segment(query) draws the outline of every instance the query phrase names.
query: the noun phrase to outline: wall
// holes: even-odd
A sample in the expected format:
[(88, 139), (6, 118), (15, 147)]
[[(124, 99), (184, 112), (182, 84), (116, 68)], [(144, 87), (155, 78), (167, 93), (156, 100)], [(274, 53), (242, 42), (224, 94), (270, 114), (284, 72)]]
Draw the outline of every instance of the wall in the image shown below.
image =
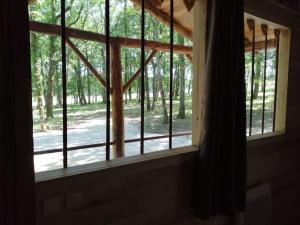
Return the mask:
[[(169, 153), (158, 159), (149, 159), (142, 162), (115, 167), (79, 175), (72, 175), (72, 172), (68, 173), (65, 178), (46, 181), (41, 174), (38, 179), (43, 180), (37, 183), (37, 219), (39, 225), (82, 224), (119, 225), (123, 224), (138, 225), (170, 224), (178, 220), (180, 216), (192, 210), (195, 165), (197, 153), (191, 150), (186, 153), (178, 155)], [(298, 73), (300, 69), (300, 23), (300, 17), (267, 0), (246, 0), (245, 8), (247, 12), (292, 28), (289, 81), (287, 109), (287, 129), (285, 135), (248, 142), (248, 183), (249, 187), (266, 182), (270, 182), (272, 186), (272, 225), (300, 225), (300, 115), (300, 77)], [(188, 225), (185, 221), (184, 225)]]

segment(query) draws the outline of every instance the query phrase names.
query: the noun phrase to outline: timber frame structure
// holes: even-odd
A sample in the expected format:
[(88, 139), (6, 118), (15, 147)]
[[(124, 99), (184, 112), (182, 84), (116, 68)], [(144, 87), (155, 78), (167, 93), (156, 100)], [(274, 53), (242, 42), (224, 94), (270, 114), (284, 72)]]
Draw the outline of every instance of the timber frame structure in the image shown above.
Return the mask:
[[(171, 52), (171, 44), (154, 41), (136, 39), (124, 37), (109, 37), (110, 55), (110, 69), (111, 84), (108, 85), (104, 79), (105, 75), (99, 73), (92, 65), (80, 50), (76, 46), (71, 39), (75, 39), (91, 41), (102, 43), (107, 43), (107, 39), (106, 35), (83, 30), (65, 27), (64, 30), (66, 44), (90, 71), (104, 88), (111, 87), (108, 92), (111, 96), (112, 120), (112, 137), (113, 155), (115, 158), (124, 156), (124, 110), (123, 95), (129, 88), (137, 78), (141, 75), (143, 68), (138, 69), (124, 85), (122, 81), (121, 48), (141, 48), (143, 43), (145, 49), (150, 50), (150, 53), (146, 59), (142, 67), (146, 67), (159, 51), (164, 52)], [(156, 17), (161, 22), (169, 26), (171, 19), (173, 20), (173, 29), (189, 40), (193, 39), (193, 8), (195, 0), (174, 1), (174, 12), (172, 19), (169, 10), (170, 0), (144, 0), (144, 7), (145, 11)], [(254, 43), (254, 45), (251, 40), (253, 27), (248, 25), (245, 31), (245, 51), (252, 51), (253, 47), (257, 50), (263, 49), (267, 43), (268, 48), (276, 47), (276, 39), (274, 34), (270, 34), (266, 43), (263, 38), (264, 36), (260, 26), (256, 27), (258, 37)], [(58, 25), (42, 23), (40, 22), (30, 21), (30, 31), (53, 36), (62, 36), (62, 26)], [(173, 53), (182, 54), (192, 63), (193, 59), (193, 48), (189, 46), (177, 45), (173, 44), (172, 49)], [(141, 7), (141, 0), (131, 0), (136, 8)], [(269, 33), (275, 30), (269, 29)], [(247, 25), (247, 19), (244, 23)], [(181, 135), (188, 135), (186, 133)], [(174, 134), (178, 136), (181, 134)], [(260, 33), (262, 38), (259, 37)]]

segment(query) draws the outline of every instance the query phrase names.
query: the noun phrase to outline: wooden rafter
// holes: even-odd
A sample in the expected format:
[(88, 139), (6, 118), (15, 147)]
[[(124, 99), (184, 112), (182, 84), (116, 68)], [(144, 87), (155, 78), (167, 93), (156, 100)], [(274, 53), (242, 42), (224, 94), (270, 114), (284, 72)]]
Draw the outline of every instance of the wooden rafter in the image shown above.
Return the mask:
[[(102, 34), (71, 28), (66, 28), (66, 36), (70, 38), (92, 41), (103, 43), (106, 41), (106, 36)], [(34, 32), (50, 35), (61, 36), (61, 26), (53, 24), (48, 24), (39, 22), (31, 21), (30, 24), (30, 30)], [(122, 47), (135, 48), (141, 48), (141, 40), (137, 39), (121, 37), (110, 37), (111, 44), (115, 43), (121, 45)], [(170, 52), (170, 47), (169, 43), (165, 43), (161, 42), (145, 40), (145, 49), (151, 49), (164, 52)], [(180, 45), (174, 45), (173, 49), (174, 53), (181, 54), (192, 54), (192, 47)]]
[(66, 40), (66, 44), (72, 49), (75, 54), (86, 66), (97, 79), (103, 86), (105, 89), (106, 87), (106, 82), (103, 78), (97, 71), (89, 62), (80, 51), (74, 44), (71, 40), (67, 38)]
[[(245, 52), (249, 52), (252, 51), (252, 42), (251, 42), (247, 39), (245, 39)], [(255, 45), (255, 50), (260, 50), (264, 49), (265, 45), (265, 42), (263, 41), (259, 42), (256, 42)], [(268, 40), (267, 44), (268, 48), (275, 48), (276, 46), (276, 40), (274, 39), (270, 39), (272, 40)]]
[[(145, 0), (145, 10), (146, 10), (151, 14), (158, 18), (159, 20), (165, 24), (169, 25), (170, 23), (170, 16), (166, 13), (155, 6), (155, 4), (150, 0)], [(181, 34), (185, 37), (191, 40), (192, 40), (192, 31), (185, 27), (178, 21), (175, 18), (174, 20), (174, 30)], [(141, 5), (141, 0), (131, 0), (132, 2), (140, 7)]]
[(193, 7), (195, 3), (195, 0), (183, 0), (184, 3), (188, 11), (190, 11)]
[[(139, 68), (136, 72), (128, 81), (123, 87), (123, 93), (125, 93), (133, 83), (139, 76), (141, 73), (141, 68)], [(149, 64), (156, 54), (157, 52), (157, 50), (153, 50), (149, 56), (146, 60), (144, 66), (145, 67)]]

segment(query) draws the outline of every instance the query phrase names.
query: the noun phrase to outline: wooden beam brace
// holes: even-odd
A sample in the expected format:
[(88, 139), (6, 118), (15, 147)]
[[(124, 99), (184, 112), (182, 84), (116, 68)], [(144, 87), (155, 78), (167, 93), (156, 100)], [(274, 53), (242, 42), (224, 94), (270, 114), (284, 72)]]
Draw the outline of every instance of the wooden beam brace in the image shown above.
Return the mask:
[[(139, 68), (136, 72), (128, 81), (123, 87), (123, 93), (125, 93), (133, 83), (139, 76), (141, 73), (141, 68)], [(146, 60), (144, 64), (144, 68), (145, 67), (149, 64), (156, 54), (157, 52), (157, 50), (153, 50), (149, 56)]]
[(124, 109), (122, 85), (122, 78), (121, 55), (121, 50), (120, 45), (116, 44), (111, 44), (111, 73), (112, 93), (111, 97), (112, 101), (111, 100), (112, 112), (112, 127), (113, 149), (113, 154), (114, 158), (124, 157)]
[[(70, 38), (99, 42), (104, 44), (106, 40), (106, 36), (102, 34), (71, 28), (66, 28), (66, 36)], [(59, 25), (42, 23), (40, 22), (30, 21), (30, 30), (34, 32), (50, 35), (61, 36), (61, 26)], [(141, 40), (137, 39), (121, 37), (110, 37), (110, 42), (112, 43), (119, 44), (123, 47), (134, 48), (141, 48)], [(148, 49), (156, 50), (164, 52), (170, 52), (170, 47), (169, 43), (164, 43), (155, 41), (151, 41), (145, 40), (145, 48)], [(180, 45), (174, 45), (174, 53), (181, 54), (192, 54), (192, 47)]]
[(98, 80), (103, 86), (105, 89), (106, 87), (106, 82), (103, 78), (97, 71), (89, 62), (80, 51), (73, 43), (70, 39), (67, 38), (66, 40), (66, 44), (73, 50), (75, 54), (86, 66), (91, 72)]
[(193, 63), (193, 60), (191, 55), (189, 54), (187, 54), (185, 55), (187, 59), (188, 59), (190, 63)]
[[(160, 21), (169, 26), (170, 24), (170, 16), (165, 12), (161, 10), (156, 6), (152, 3), (152, 0), (145, 0), (145, 9), (151, 14), (158, 18)], [(174, 20), (174, 30), (181, 34), (190, 40), (192, 40), (192, 31), (185, 27), (181, 24), (175, 19)], [(141, 7), (141, 0), (130, 0), (134, 3), (140, 7)]]

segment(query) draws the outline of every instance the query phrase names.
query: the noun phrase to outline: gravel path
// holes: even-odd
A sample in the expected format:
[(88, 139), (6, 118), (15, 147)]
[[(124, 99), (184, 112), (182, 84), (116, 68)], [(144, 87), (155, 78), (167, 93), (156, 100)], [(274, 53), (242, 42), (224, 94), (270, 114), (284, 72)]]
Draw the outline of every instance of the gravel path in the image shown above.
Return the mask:
[[(104, 117), (100, 119), (94, 119), (78, 124), (68, 131), (68, 147), (100, 143), (105, 142), (106, 130), (106, 122)], [(69, 166), (76, 166), (105, 160), (105, 147), (99, 147), (97, 148), (85, 149), (68, 152), (68, 162)], [(62, 148), (63, 139), (61, 130), (53, 130), (46, 132), (34, 133), (34, 148), (36, 152), (45, 150)], [(39, 155), (35, 156), (35, 171), (37, 172), (55, 169), (62, 168), (62, 153), (50, 153), (52, 154)], [(150, 141), (145, 141), (145, 153), (168, 149), (168, 138), (159, 139)], [(140, 138), (140, 128), (132, 123), (129, 119), (125, 119), (125, 139)], [(125, 144), (125, 155), (128, 156), (139, 154), (140, 148), (140, 143), (138, 142)], [(173, 146), (176, 147), (191, 145), (191, 136), (173, 137)], [(154, 133), (145, 133), (145, 137), (155, 135)]]

